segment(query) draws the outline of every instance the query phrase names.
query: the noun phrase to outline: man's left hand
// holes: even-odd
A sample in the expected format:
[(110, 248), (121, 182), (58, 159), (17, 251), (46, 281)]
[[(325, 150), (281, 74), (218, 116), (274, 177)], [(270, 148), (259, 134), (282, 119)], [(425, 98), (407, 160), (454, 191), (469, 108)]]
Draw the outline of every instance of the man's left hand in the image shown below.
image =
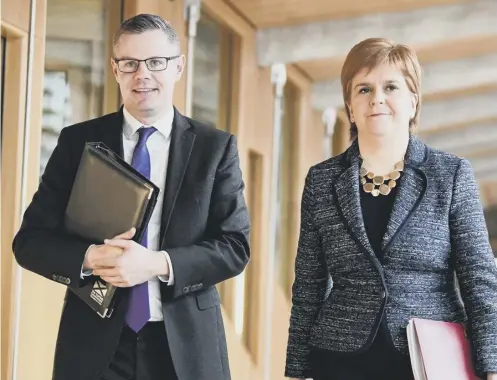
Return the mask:
[(156, 276), (169, 276), (169, 270), (166, 258), (162, 252), (152, 251), (133, 241), (121, 239), (110, 239), (103, 242), (107, 245), (121, 248), (124, 250), (121, 256), (98, 260), (93, 263), (95, 269), (93, 274), (100, 277), (105, 281), (117, 287), (130, 287), (147, 281)]

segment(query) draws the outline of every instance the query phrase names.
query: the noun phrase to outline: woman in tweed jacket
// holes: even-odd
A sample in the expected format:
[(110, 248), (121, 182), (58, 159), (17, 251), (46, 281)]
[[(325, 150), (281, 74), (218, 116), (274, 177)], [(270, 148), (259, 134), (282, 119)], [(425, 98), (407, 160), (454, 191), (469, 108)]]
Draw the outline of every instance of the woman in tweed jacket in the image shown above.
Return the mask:
[(316, 380), (405, 380), (413, 377), (408, 354), (406, 327), (412, 317), (465, 323), (474, 348), (476, 370), (483, 379), (497, 379), (497, 269), (494, 263), (474, 175), (467, 160), (428, 147), (410, 133), (418, 122), (421, 104), (420, 83), (421, 69), (415, 54), (410, 48), (382, 39), (368, 39), (355, 46), (346, 58), (341, 75), (345, 105), (351, 122), (352, 145), (345, 153), (314, 166), (309, 170), (302, 198), (300, 238), (296, 262), (285, 376), (293, 378), (312, 378)]

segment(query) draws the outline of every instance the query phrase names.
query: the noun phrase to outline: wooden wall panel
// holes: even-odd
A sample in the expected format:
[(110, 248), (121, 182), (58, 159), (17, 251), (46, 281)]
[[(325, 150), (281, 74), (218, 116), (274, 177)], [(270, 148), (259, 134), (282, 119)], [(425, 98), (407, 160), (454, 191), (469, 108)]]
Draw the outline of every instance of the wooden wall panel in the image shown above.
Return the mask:
[[(17, 367), (17, 380), (26, 380), (34, 378), (47, 379), (51, 378), (53, 356), (53, 352), (64, 292), (64, 288), (28, 271), (22, 271), (21, 294), (19, 348)], [(30, 201), (39, 184), (40, 151), (41, 141), (43, 98), (43, 83), (45, 51), (46, 10), (47, 0), (37, 0), (36, 7), (35, 36), (30, 103), (28, 153), (28, 180), (26, 194), (26, 207)]]
[[(115, 112), (121, 104), (120, 97), (120, 90), (113, 73), (111, 63), (107, 60), (104, 64), (104, 89), (102, 110), (104, 114)], [(122, 12), (121, 5), (121, 1), (111, 1), (109, 10), (107, 13), (107, 36), (113, 36), (116, 31), (118, 30), (121, 23), (121, 16)], [(110, 41), (107, 45), (107, 57), (113, 57), (113, 47)]]
[(19, 28), (25, 32), (28, 32), (29, 28), (29, 18), (30, 0), (1, 0), (2, 14), (2, 22), (7, 23), (14, 25)]
[(13, 237), (19, 225), (21, 185), (22, 149), (24, 126), (24, 120), (26, 77), (27, 38), (25, 32), (18, 34), (3, 25), (1, 34), (7, 38), (6, 60), (5, 64), (6, 73), (5, 92), (10, 95), (4, 99), (3, 132), (1, 185), (2, 189), (1, 210), (2, 226), (1, 235), (2, 255), (1, 259), (2, 263), (1, 283), (2, 291), (2, 314), (1, 327), (2, 332), (1, 353), (3, 365), (1, 374), (5, 379), (10, 371), (12, 329), (15, 283), (14, 262), (11, 247)]

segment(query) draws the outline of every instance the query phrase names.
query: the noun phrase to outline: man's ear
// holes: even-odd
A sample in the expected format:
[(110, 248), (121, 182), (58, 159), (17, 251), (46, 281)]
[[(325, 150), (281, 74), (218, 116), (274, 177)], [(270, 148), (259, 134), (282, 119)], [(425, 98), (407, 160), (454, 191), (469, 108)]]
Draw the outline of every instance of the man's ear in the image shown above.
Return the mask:
[(179, 81), (181, 78), (185, 69), (186, 65), (186, 59), (185, 55), (181, 55), (175, 60), (176, 62), (176, 81)]
[(112, 67), (112, 71), (114, 75), (117, 82), (119, 83), (118, 75), (119, 71), (116, 63), (112, 57), (110, 60), (110, 62)]

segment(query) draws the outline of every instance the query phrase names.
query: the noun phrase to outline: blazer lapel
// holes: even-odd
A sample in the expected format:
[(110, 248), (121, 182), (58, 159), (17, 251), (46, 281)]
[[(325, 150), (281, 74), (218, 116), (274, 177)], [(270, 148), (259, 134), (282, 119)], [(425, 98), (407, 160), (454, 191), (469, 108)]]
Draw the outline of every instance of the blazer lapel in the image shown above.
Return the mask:
[(186, 170), (193, 148), (196, 135), (192, 131), (188, 122), (184, 116), (182, 116), (175, 108), (175, 113), (172, 130), (169, 156), (162, 213), (162, 219), (160, 235), (161, 237), (160, 246), (162, 246), (170, 221), (176, 201)]
[(426, 146), (415, 137), (411, 137), (405, 159), (405, 167), (400, 182), (398, 190), (393, 206), (387, 229), (382, 241), (382, 250), (386, 253), (392, 245), (399, 233), (407, 223), (410, 217), (416, 210), (425, 194), (427, 186), (427, 178), (421, 165), (427, 158)]
[(98, 126), (99, 130), (97, 131), (102, 133), (101, 138), (101, 142), (107, 146), (111, 150), (117, 154), (122, 158), (124, 158), (123, 150), (123, 124), (124, 120), (122, 106), (121, 109), (117, 112), (109, 115), (105, 118), (101, 119), (101, 124), (103, 125)]
[(370, 256), (375, 256), (374, 252), (371, 245), (365, 229), (360, 199), (359, 186), (359, 154), (357, 141), (355, 141), (347, 153), (349, 166), (339, 177), (334, 186), (337, 202), (342, 218), (353, 237), (366, 254)]

